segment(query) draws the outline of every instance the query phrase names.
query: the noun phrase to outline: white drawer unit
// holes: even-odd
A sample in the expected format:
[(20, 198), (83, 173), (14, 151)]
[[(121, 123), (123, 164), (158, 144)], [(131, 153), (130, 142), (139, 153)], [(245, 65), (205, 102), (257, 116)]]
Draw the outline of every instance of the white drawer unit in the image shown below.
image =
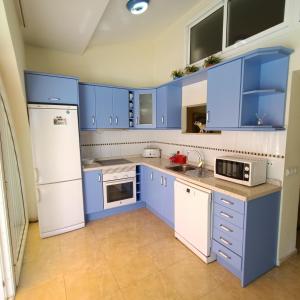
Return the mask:
[(211, 191), (186, 182), (178, 180), (176, 180), (174, 185), (175, 193), (175, 236), (206, 263), (214, 261), (216, 257), (211, 252), (211, 214), (212, 206)]

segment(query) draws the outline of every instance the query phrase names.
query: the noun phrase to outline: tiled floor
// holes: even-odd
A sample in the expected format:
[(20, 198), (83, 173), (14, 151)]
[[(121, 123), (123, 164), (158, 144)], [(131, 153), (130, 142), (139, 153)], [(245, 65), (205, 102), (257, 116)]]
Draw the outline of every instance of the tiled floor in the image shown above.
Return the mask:
[(55, 300), (66, 299), (70, 300), (101, 299), (123, 300), (166, 299), (268, 299), (300, 299), (300, 256), (295, 256), (283, 264), (280, 268), (276, 268), (244, 289), (240, 288), (239, 281), (217, 263), (205, 264), (174, 238), (172, 230), (147, 210), (141, 209), (136, 211), (115, 216), (98, 221), (90, 223), (83, 229), (62, 235), (42, 240), (39, 237), (37, 224), (30, 225), (29, 233), (20, 283), (17, 294), (16, 300), (42, 300), (47, 299)]

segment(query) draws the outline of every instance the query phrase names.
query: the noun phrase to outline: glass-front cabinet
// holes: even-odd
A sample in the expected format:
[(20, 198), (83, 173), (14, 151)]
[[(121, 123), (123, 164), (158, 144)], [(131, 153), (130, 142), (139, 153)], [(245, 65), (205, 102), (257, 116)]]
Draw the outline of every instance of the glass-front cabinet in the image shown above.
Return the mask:
[(156, 126), (156, 89), (146, 89), (142, 90), (136, 90), (134, 95), (135, 101), (134, 108), (135, 106), (135, 128), (155, 128)]

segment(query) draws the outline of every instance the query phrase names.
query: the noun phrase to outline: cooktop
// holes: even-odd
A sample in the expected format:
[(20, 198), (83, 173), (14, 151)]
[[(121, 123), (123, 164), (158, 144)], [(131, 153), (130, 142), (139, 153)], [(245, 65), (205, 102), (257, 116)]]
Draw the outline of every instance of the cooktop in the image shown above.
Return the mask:
[(103, 166), (117, 165), (124, 164), (132, 163), (132, 162), (126, 159), (111, 159), (109, 160), (96, 160), (96, 162)]

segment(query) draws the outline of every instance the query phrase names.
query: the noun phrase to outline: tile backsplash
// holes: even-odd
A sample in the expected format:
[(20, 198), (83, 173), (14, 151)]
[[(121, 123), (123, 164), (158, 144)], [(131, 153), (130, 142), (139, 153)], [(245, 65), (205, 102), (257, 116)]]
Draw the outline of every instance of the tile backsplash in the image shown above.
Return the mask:
[[(268, 172), (268, 177), (280, 180), (283, 178), (286, 133), (285, 131), (267, 132), (249, 132), (227, 131), (220, 134), (183, 134), (178, 130), (98, 130), (95, 132), (80, 132), (82, 158), (100, 158), (117, 157), (131, 155), (140, 155), (145, 147), (152, 145), (159, 147), (162, 151), (162, 155), (169, 156), (179, 150), (181, 152), (186, 154), (189, 149), (197, 149), (203, 152), (207, 164), (212, 166), (216, 157), (223, 155), (253, 155), (267, 158), (269, 163)], [(189, 159), (192, 161), (196, 160), (196, 156), (191, 153)]]

